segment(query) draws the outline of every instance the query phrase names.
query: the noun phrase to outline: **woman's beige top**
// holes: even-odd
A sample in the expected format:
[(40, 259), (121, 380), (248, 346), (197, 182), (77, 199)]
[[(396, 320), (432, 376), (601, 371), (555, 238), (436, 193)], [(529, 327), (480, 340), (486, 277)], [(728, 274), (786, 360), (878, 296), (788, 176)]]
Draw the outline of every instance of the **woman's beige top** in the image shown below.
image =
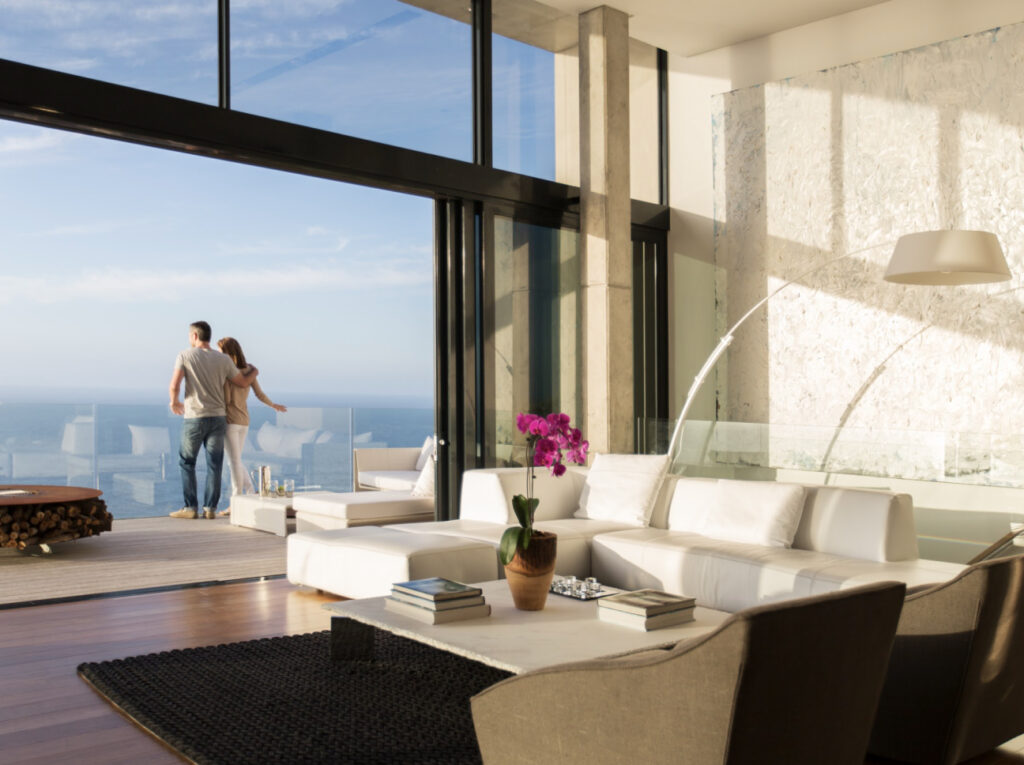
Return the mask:
[[(239, 387), (228, 381), (224, 384), (227, 424), (249, 425), (249, 416), (246, 402), (249, 391), (249, 387)], [(257, 381), (253, 380), (251, 388), (258, 400), (269, 406), (273, 404), (272, 400), (264, 394)]]

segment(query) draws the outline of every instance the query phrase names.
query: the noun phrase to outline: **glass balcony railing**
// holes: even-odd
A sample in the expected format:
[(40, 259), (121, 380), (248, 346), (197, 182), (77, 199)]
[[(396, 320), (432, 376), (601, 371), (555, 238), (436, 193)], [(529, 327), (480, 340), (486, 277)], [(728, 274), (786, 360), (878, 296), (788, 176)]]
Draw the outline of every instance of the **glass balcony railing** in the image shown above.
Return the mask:
[[(115, 518), (159, 516), (182, 506), (178, 453), (182, 417), (172, 415), (165, 406), (147, 405), (0, 403), (0, 484), (73, 485), (99, 488)], [(432, 408), (291, 408), (283, 414), (256, 405), (250, 409), (250, 425), (242, 456), (247, 470), (269, 464), (273, 478), (294, 479), (297, 490), (352, 491), (352, 449), (392, 446), (419, 446), (434, 430)], [(220, 507), (228, 507), (231, 488), (228, 466), (225, 459)], [(197, 465), (201, 490), (207, 469), (202, 454)]]
[[(882, 426), (868, 428), (844, 427), (840, 429), (827, 427), (718, 421), (689, 420), (685, 424), (679, 449), (673, 463), (673, 472), (697, 472), (727, 468), (807, 471), (811, 472), (1016, 488), (1024, 487), (1024, 435), (901, 430)], [(641, 422), (638, 432), (649, 453), (665, 453), (674, 423), (663, 420)]]

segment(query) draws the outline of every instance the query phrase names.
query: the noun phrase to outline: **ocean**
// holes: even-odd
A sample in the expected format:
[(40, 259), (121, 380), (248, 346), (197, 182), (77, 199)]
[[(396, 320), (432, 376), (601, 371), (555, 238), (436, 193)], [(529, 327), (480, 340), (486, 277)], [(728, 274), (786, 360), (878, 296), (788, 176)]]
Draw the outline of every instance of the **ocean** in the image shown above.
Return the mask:
[[(161, 516), (183, 505), (177, 453), (182, 419), (172, 414), (161, 396), (154, 401), (152, 392), (108, 391), (28, 391), (0, 387), (0, 484), (87, 486), (100, 489), (114, 519)], [(352, 491), (352, 448), (419, 447), (434, 431), (432, 403), (427, 399), (408, 397), (281, 394), (279, 399), (290, 403), (287, 413), (279, 413), (250, 398), (250, 427), (243, 452), (243, 462), (249, 472), (268, 464), (273, 478), (293, 479), (297, 490)], [(220, 508), (229, 506), (231, 483), (225, 459)], [(197, 466), (201, 498), (206, 469), (202, 456)]]

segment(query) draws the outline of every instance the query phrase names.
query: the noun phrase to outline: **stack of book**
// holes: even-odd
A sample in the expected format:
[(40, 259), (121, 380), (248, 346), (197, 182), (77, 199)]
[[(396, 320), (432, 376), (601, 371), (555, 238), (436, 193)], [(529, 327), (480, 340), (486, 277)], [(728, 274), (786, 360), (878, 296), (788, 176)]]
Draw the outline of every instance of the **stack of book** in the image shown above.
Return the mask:
[(651, 589), (644, 589), (636, 591), (619, 593), (601, 598), (598, 602), (598, 615), (600, 620), (646, 631), (680, 624), (693, 620), (694, 616), (695, 599)]
[(385, 606), (388, 610), (405, 615), (430, 624), (437, 624), (490, 616), (491, 608), (485, 601), (481, 589), (438, 577), (431, 578), (392, 584), (392, 594), (385, 601)]

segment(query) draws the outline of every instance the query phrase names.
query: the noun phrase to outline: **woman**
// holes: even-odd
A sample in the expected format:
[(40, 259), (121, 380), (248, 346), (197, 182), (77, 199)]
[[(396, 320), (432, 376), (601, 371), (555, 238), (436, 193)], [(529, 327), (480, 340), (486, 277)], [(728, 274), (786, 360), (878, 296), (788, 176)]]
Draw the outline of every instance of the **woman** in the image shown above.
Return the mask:
[[(242, 462), (242, 451), (249, 427), (249, 416), (246, 402), (250, 387), (260, 401), (279, 412), (288, 411), (285, 406), (275, 403), (263, 392), (256, 380), (248, 387), (240, 387), (229, 382), (224, 385), (227, 420), (227, 430), (225, 440), (225, 449), (228, 459), (232, 485), (232, 496), (253, 492), (254, 488), (250, 477)], [(240, 371), (245, 372), (249, 367), (239, 343), (233, 337), (224, 337), (218, 341), (218, 346), (223, 353), (229, 357)], [(231, 512), (229, 508), (219, 514), (227, 515)]]

